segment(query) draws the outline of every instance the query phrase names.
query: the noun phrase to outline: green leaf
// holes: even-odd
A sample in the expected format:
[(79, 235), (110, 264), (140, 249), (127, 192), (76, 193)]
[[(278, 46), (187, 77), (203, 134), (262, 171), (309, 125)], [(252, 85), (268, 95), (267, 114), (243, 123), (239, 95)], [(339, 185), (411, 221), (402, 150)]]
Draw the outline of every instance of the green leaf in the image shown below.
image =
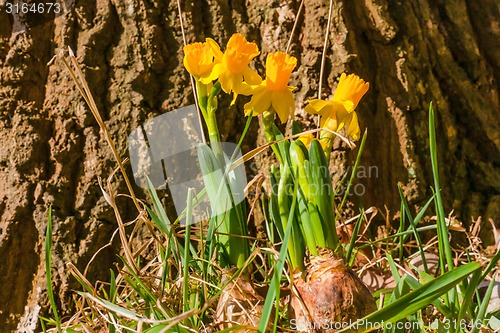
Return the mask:
[(344, 193), (344, 196), (340, 205), (338, 209), (338, 211), (342, 211), (342, 210), (344, 206), (353, 183), (356, 176), (358, 167), (361, 160), (361, 157), (364, 150), (365, 145), (367, 136), (367, 132), (365, 131), (361, 141), (356, 159), (354, 166), (352, 170), (351, 176), (348, 183)]
[[(448, 318), (452, 318), (452, 313), (450, 309), (441, 301), (441, 298), (439, 298), (434, 301), (431, 304), (435, 306), (441, 314)], [(420, 288), (422, 285), (421, 283), (411, 276), (407, 275), (407, 282), (410, 286), (411, 288), (416, 289)], [(432, 281), (435, 278), (431, 278)], [(429, 282), (431, 281), (425, 281), (427, 282), (425, 283)]]
[(270, 218), (275, 226), (278, 232), (280, 239), (284, 239), (284, 230), (283, 226), (281, 222), (280, 213), (278, 202), (278, 188), (280, 180), (279, 170), (273, 165), (271, 168), (270, 178), (271, 182), (271, 192), (269, 200), (269, 212)]
[(292, 181), (292, 175), (288, 165), (286, 164), (280, 165), (281, 172), (281, 176), (278, 188), (278, 205), (280, 214), (280, 218), (283, 229), (286, 230), (291, 223), (291, 234), (292, 233), (290, 242), (287, 242), (291, 265), (292, 265), (293, 269), (298, 268), (303, 271), (304, 265), (303, 267), (304, 250), (302, 246), (301, 236), (299, 226), (295, 223), (293, 218), (289, 218), (295, 214), (291, 209), (293, 202), (292, 198), (289, 194), (290, 187), (292, 187), (298, 192), (295, 185)]
[(154, 221), (157, 225), (161, 231), (163, 231), (167, 236), (170, 232), (170, 226), (171, 224), (164, 209), (162, 204), (152, 183), (148, 176), (147, 178), (149, 194), (153, 200), (153, 207), (156, 213)]
[(437, 148), (435, 124), (435, 117), (432, 102), (429, 107), (429, 132), (430, 150), (432, 169), (434, 181), (436, 210), (437, 216), (438, 236), (440, 257), (442, 258), (441, 265), (444, 272), (446, 268), (444, 264), (446, 263), (450, 271), (453, 267), (453, 258), (448, 238), (448, 229), (445, 220), (446, 217), (444, 211), (441, 194), (439, 179), (438, 165)]
[(498, 262), (500, 258), (500, 247), (486, 268), (483, 272), (480, 279), (481, 281), (485, 280), (490, 271), (497, 266)]
[(303, 132), (303, 130), (300, 122), (294, 121), (292, 121), (292, 135), (297, 135)]
[(190, 234), (191, 227), (192, 221), (192, 205), (193, 189), (189, 187), (187, 195), (187, 207), (186, 205), (187, 213), (186, 217), (185, 240), (184, 253), (182, 265), (183, 265), (183, 275), (182, 302), (183, 306), (182, 306), (184, 313), (190, 309), (188, 301), (189, 293), (189, 266), (190, 259), (189, 244), (191, 243)]
[(166, 330), (166, 328), (170, 325), (162, 324), (158, 324), (148, 329), (144, 330), (144, 333), (186, 333), (190, 332), (190, 331), (181, 327), (177, 325), (173, 327)]
[(478, 314), (474, 320), (472, 332), (470, 333), (477, 333), (479, 330), (484, 321), (486, 315), (487, 309), (492, 293), (496, 280), (496, 278), (495, 280), (496, 274), (495, 274), (490, 282), (490, 283), (483, 299), (479, 308)]
[(314, 217), (311, 217), (308, 210), (307, 201), (304, 196), (299, 193), (298, 198), (298, 207), (300, 219), (299, 224), (302, 235), (304, 238), (306, 245), (312, 255), (318, 255), (316, 239), (311, 220)]
[(353, 233), (351, 237), (349, 246), (346, 255), (346, 260), (349, 264), (349, 266), (352, 266), (351, 259), (351, 256), (354, 249), (356, 238), (358, 237), (360, 226), (365, 214), (363, 209), (361, 209), (360, 214), (360, 216), (356, 222), (355, 226), (354, 227)]
[(117, 289), (116, 284), (116, 280), (114, 272), (111, 268), (110, 270), (110, 285), (109, 298), (111, 302), (115, 302), (117, 294), (116, 289)]
[(126, 308), (122, 307), (100, 298), (94, 296), (88, 293), (86, 293), (78, 292), (78, 294), (104, 307), (110, 311), (114, 312), (117, 314), (129, 319), (136, 320), (138, 320), (136, 321), (147, 319), (140, 315)]
[(373, 325), (381, 323), (394, 323), (414, 313), (435, 301), (442, 295), (446, 293), (464, 279), (468, 276), (481, 268), (479, 263), (474, 262), (459, 267), (446, 273), (430, 282), (425, 284), (379, 310), (361, 319), (349, 327), (339, 332), (347, 332), (355, 327), (358, 332), (368, 332)]
[(426, 272), (428, 271), (427, 261), (426, 260), (422, 242), (419, 234), (416, 229), (417, 224), (415, 222), (412, 216), (407, 202), (402, 189), (401, 183), (398, 183), (398, 188), (401, 200), (403, 206), (410, 223), (410, 227), (412, 230), (415, 237), (423, 265)]
[[(481, 270), (475, 271), (470, 280), (466, 290), (463, 298), (463, 302), (461, 305), (457, 319), (457, 323), (461, 323), (465, 319), (466, 313), (471, 308), (471, 304), (475, 293), (478, 289), (478, 286), (481, 281)], [(475, 315), (471, 312), (470, 315), (472, 317)]]
[(59, 317), (52, 287), (52, 277), (51, 273), (52, 255), (52, 222), (53, 224), (52, 215), (52, 206), (49, 206), (48, 213), (48, 221), (46, 233), (45, 238), (45, 253), (46, 275), (47, 291), (49, 298), (52, 310), (55, 320), (58, 332), (58, 333), (62, 333), (61, 324)]
[[(242, 267), (249, 254), (249, 245), (247, 240), (238, 236), (247, 236), (245, 202), (235, 205), (230, 178), (228, 175), (229, 167), (222, 169), (214, 153), (207, 145), (201, 144), (198, 148), (198, 156), (206, 191), (210, 201), (212, 213), (211, 223), (215, 224), (209, 228), (211, 232), (218, 231), (218, 240), (221, 247), (219, 253), (224, 266), (236, 265), (238, 267)], [(210, 233), (207, 239), (213, 237)], [(236, 173), (234, 177), (239, 177)], [(234, 170), (230, 172), (238, 172)]]
[(312, 188), (311, 192), (312, 202), (316, 205), (321, 218), (322, 228), (324, 235), (323, 237), (328, 247), (334, 250), (338, 247), (338, 237), (336, 232), (335, 217), (333, 209), (333, 188), (332, 181), (330, 176), (328, 163), (322, 147), (318, 140), (312, 140), (309, 149), (309, 163), (307, 172), (309, 184)]

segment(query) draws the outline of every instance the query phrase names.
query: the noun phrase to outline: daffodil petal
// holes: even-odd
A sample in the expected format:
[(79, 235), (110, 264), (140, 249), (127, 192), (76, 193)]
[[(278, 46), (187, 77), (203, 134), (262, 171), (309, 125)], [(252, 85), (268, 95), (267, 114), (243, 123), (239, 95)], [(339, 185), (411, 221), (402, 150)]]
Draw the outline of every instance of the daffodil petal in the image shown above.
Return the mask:
[(321, 116), (320, 125), (323, 128), (325, 128), (335, 132), (339, 130), (338, 125), (338, 121), (336, 116), (334, 112), (329, 115), (330, 116), (322, 117)]
[(261, 87), (260, 85), (256, 86), (254, 86), (250, 85), (245, 82), (240, 83), (242, 84), (238, 84), (238, 93), (246, 96), (251, 95), (255, 93), (255, 87)]
[(262, 79), (258, 73), (250, 68), (248, 66), (243, 73), (244, 81), (251, 85), (257, 85), (261, 84), (262, 80)]
[(358, 118), (356, 113), (354, 111), (352, 114), (352, 117), (348, 126), (347, 132), (348, 136), (349, 136), (355, 141), (359, 140), (360, 136), (360, 130)]
[(212, 52), (210, 50), (210, 46), (206, 43), (201, 43), (197, 42), (184, 46), (183, 50), (184, 52), (183, 63), (188, 72), (196, 78), (205, 77), (209, 75), (214, 65), (213, 56)]
[(297, 139), (304, 143), (304, 145), (308, 148), (309, 148), (311, 141), (316, 137), (311, 133), (307, 133), (302, 135)]
[(344, 105), (344, 103), (336, 102), (331, 103), (336, 111), (337, 117), (340, 123), (348, 121), (347, 118), (351, 119), (350, 118), (350, 115), (355, 112), (351, 112), (346, 109)]
[(231, 106), (234, 105), (238, 96), (238, 93), (235, 91), (233, 91), (233, 98), (230, 104)]
[(250, 101), (251, 102), (246, 103), (244, 107), (245, 113), (247, 115), (249, 115), (252, 109), (254, 110), (254, 114), (260, 114), (264, 112), (269, 110), (271, 105), (271, 98), (272, 92), (265, 90), (261, 90), (260, 92), (256, 92), (252, 97)]
[(200, 79), (201, 82), (205, 84), (207, 84), (215, 80), (221, 76), (224, 73), (225, 69), (223, 65), (224, 64), (218, 63), (212, 68), (211, 74), (206, 77)]
[(233, 78), (234, 78), (232, 88), (232, 90), (238, 94), (242, 94), (247, 95), (251, 94), (252, 90), (252, 86), (243, 81), (243, 78), (241, 74), (232, 74)]
[(348, 113), (342, 106), (337, 113), (338, 127), (337, 131), (338, 130), (339, 131), (345, 127), (348, 127), (352, 118), (352, 114), (355, 114), (353, 113)]
[(212, 52), (216, 60), (220, 62), (221, 60), (222, 62), (223, 54), (219, 46), (216, 41), (211, 38), (206, 38), (206, 43), (209, 45)]
[(342, 73), (340, 77), (339, 82), (335, 91), (333, 100), (340, 99), (346, 99), (346, 96), (350, 95), (349, 94), (350, 86), (348, 80), (346, 80), (347, 76), (345, 73)]
[(290, 116), (292, 110), (294, 106), (294, 98), (292, 93), (288, 89), (280, 92), (273, 92), (272, 97), (272, 105), (274, 109), (278, 115), (282, 123), (286, 122)]
[(308, 105), (306, 105), (305, 110), (307, 112), (311, 114), (319, 114), (323, 116), (326, 116), (332, 109), (332, 102), (318, 99), (314, 99), (309, 101)]
[(268, 54), (266, 61), (266, 77), (268, 88), (275, 91), (282, 91), (286, 89), (291, 73), (295, 67), (297, 63), (297, 59), (285, 53), (281, 52), (277, 52)]
[(219, 81), (224, 92), (228, 93), (228, 94), (232, 92), (233, 90), (234, 83), (238, 81), (235, 79), (235, 75), (226, 71), (223, 71), (219, 76)]
[(355, 105), (353, 101), (347, 100), (342, 103), (342, 104), (345, 109), (346, 109), (346, 111), (350, 113), (350, 112), (354, 111)]
[(183, 64), (186, 69), (189, 73), (193, 73), (194, 71), (194, 70), (190, 65), (187, 57), (185, 55), (183, 59)]

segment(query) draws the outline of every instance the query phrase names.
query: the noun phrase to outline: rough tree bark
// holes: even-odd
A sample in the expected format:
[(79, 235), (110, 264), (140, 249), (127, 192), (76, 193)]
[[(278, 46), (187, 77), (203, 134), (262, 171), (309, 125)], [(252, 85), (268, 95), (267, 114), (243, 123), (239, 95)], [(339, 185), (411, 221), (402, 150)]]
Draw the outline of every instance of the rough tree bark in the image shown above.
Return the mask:
[[(47, 313), (43, 246), (48, 204), (54, 207), (54, 281), (62, 312), (70, 308), (70, 288), (76, 287), (64, 267), (69, 260), (82, 270), (94, 252), (109, 241), (117, 223), (99, 188), (96, 177), (106, 178), (116, 166), (107, 144), (60, 60), (48, 61), (70, 47), (75, 51), (102, 114), (123, 157), (127, 155), (126, 141), (129, 133), (145, 120), (193, 102), (188, 76), (182, 65), (182, 37), (175, 0), (120, 1), (116, 0), (78, 0), (72, 13), (16, 34), (5, 12), (0, 10), (0, 243), (0, 326), (3, 331), (33, 331), (39, 314)], [(431, 177), (428, 152), (427, 111), (432, 100), (437, 110), (438, 146), (445, 207), (466, 221), (479, 216), (500, 222), (500, 115), (497, 83), (500, 79), (500, 31), (498, 27), (499, 5), (496, 0), (420, 0), (408, 1), (367, 0), (363, 1), (333, 1), (333, 14), (322, 95), (329, 96), (341, 71), (355, 72), (371, 83), (371, 88), (358, 110), (362, 127), (369, 128), (369, 138), (362, 163), (371, 174), (360, 175), (367, 191), (361, 197), (365, 206), (389, 207), (392, 217), (400, 208), (396, 184), (402, 182), (408, 199), (417, 208), (430, 196)], [(299, 0), (194, 0), (181, 2), (189, 42), (211, 37), (224, 44), (233, 32), (241, 32), (261, 46), (260, 64), (269, 52), (285, 49), (300, 4)], [(306, 0), (290, 52), (300, 60), (292, 83), (298, 87), (297, 106), (302, 109), (304, 101), (317, 95), (320, 64), (329, 6), (329, 0)], [(117, 253), (117, 246), (103, 250), (90, 267), (90, 280), (105, 279)], [(223, 121), (224, 137), (235, 138), (244, 121), (240, 103), (229, 109)], [(343, 171), (356, 153), (338, 152), (339, 166)], [(124, 218), (133, 219), (136, 212), (129, 201), (122, 200)], [(255, 146), (257, 123), (246, 144), (248, 149)], [(298, 117), (310, 121), (302, 112), (298, 110)], [(122, 185), (117, 191), (126, 192)]]

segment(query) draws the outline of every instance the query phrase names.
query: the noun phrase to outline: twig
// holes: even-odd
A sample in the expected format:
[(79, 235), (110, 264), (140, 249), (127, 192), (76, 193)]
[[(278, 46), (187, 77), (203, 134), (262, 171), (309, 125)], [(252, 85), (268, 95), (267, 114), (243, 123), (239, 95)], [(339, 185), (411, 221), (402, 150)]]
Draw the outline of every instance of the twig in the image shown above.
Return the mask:
[(290, 35), (285, 52), (286, 53), (288, 53), (290, 48), (293, 37), (298, 23), (298, 19), (300, 15), (304, 4), (304, 0), (301, 1), (301, 2), (295, 18), (294, 24), (291, 31)]
[(70, 47), (69, 52), (71, 62), (75, 68), (74, 70), (63, 56), (61, 58), (64, 64), (70, 73), (77, 86), (78, 89), (85, 100), (101, 129), (104, 133), (113, 155), (119, 167), (133, 201), (139, 213), (143, 210), (139, 204), (123, 164), (119, 156), (106, 124), (103, 121), (93, 97), (76, 58)]
[[(200, 129), (204, 129), (203, 128), (202, 119), (202, 118), (197, 95), (197, 91), (195, 82), (193, 77), (190, 73), (190, 80), (194, 97), (196, 109), (197, 109), (198, 118), (200, 126)], [(181, 31), (183, 39), (183, 43), (185, 47), (187, 43), (187, 42), (185, 33), (181, 7), (180, 2), (180, 0), (177, 0), (177, 4), (179, 16)], [(205, 143), (206, 145), (206, 140), (205, 135), (203, 130), (201, 132), (202, 139), (204, 144)]]
[[(324, 72), (325, 61), (326, 55), (326, 51), (328, 43), (329, 34), (331, 22), (333, 5), (333, 0), (330, 0), (329, 12), (327, 26), (325, 34), (324, 46), (323, 47), (322, 57), (321, 64), (319, 81), (318, 94), (318, 99), (321, 99), (322, 88), (322, 84)], [(318, 128), (320, 125), (320, 117), (318, 114), (317, 123)]]

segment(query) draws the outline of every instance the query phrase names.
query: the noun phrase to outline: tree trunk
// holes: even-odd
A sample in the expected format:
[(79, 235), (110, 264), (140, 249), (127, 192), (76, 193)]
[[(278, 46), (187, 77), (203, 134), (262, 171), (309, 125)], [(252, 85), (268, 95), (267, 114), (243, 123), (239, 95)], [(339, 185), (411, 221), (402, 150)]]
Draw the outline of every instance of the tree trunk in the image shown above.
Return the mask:
[[(182, 65), (182, 34), (175, 0), (156, 1), (76, 0), (74, 10), (47, 23), (18, 32), (0, 5), (0, 231), (0, 326), (6, 331), (20, 330), (33, 331), (37, 324), (37, 316), (48, 312), (43, 247), (48, 205), (54, 208), (54, 281), (58, 302), (63, 312), (70, 310), (71, 289), (78, 286), (69, 277), (64, 263), (71, 262), (83, 270), (96, 250), (109, 243), (117, 221), (97, 182), (98, 177), (107, 178), (116, 166), (104, 137), (59, 58), (51, 59), (71, 47), (81, 64), (100, 111), (123, 158), (127, 156), (127, 138), (131, 131), (144, 121), (193, 102), (189, 78)], [(389, 207), (391, 219), (400, 207), (396, 182), (402, 182), (406, 195), (414, 207), (420, 207), (431, 195), (432, 179), (429, 154), (427, 111), (431, 100), (437, 112), (439, 168), (446, 211), (451, 211), (465, 221), (481, 216), (500, 222), (500, 118), (498, 92), (500, 32), (498, 28), (499, 6), (496, 0), (402, 1), (366, 0), (362, 1), (334, 1), (323, 83), (323, 98), (331, 95), (341, 71), (355, 72), (370, 83), (370, 89), (358, 109), (361, 127), (369, 130), (356, 193), (365, 206)], [(240, 32), (260, 45), (261, 53), (255, 67), (262, 73), (267, 53), (285, 49), (301, 1), (235, 0), (181, 1), (188, 43), (212, 37), (223, 45), (233, 33)], [(312, 122), (302, 111), (305, 101), (317, 95), (321, 58), (329, 8), (328, 0), (306, 0), (289, 52), (297, 57), (300, 65), (292, 77), (292, 84), (297, 86), (297, 118)], [(106, 280), (119, 248), (112, 246), (104, 249), (89, 267), (89, 280)], [(221, 125), (224, 138), (235, 141), (244, 123), (241, 100), (226, 111)], [(336, 154), (338, 174), (350, 167), (357, 151), (346, 153), (339, 150)], [(119, 202), (124, 220), (132, 220), (137, 214), (130, 200)], [(244, 149), (255, 147), (258, 126), (255, 120)], [(124, 194), (127, 190), (122, 183), (116, 190)]]

